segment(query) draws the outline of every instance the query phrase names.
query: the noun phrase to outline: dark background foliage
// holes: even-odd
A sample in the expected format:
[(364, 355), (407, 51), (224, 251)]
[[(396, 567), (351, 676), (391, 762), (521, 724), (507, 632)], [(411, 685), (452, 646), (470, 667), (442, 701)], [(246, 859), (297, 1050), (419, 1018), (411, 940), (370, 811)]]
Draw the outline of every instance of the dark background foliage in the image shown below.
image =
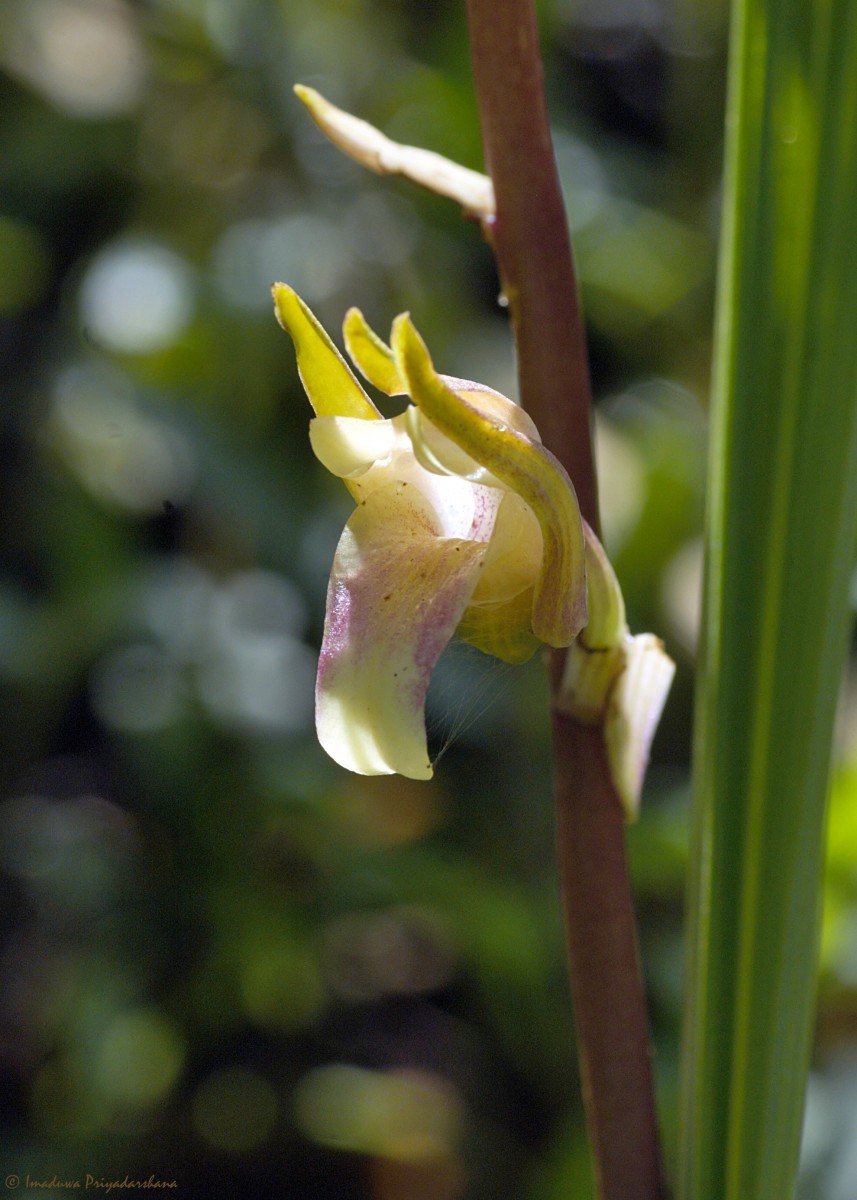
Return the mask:
[[(462, 4), (341, 0), (5, 0), (0, 11), (0, 414), (3, 453), (0, 612), (2, 723), (0, 1034), (4, 1170), (62, 1197), (70, 1180), (174, 1179), (182, 1196), (515, 1200), (591, 1195), (554, 876), (545, 689), (540, 661), (515, 670), (453, 645), (433, 686), (429, 716), (439, 764), (432, 784), (347, 777), (316, 747), (311, 696), (329, 563), (350, 502), (312, 459), (291, 347), (271, 316), (270, 282), (291, 282), (334, 334), (348, 305), (359, 304), (379, 330), (409, 308), (443, 370), (515, 393), (512, 347), (489, 251), (451, 204), (365, 173), (328, 147), (290, 93), (293, 81), (306, 82), (398, 137), (481, 167)], [(542, 5), (549, 98), (590, 333), (606, 538), (626, 593), (632, 626), (663, 635), (679, 668), (655, 749), (642, 820), (629, 831), (668, 1148), (675, 1124), (691, 715), (724, 86), (726, 19), (723, 2), (552, 0)], [(806, 1195), (852, 1200), (857, 1186), (853, 1133), (855, 986), (854, 737), (846, 703), (834, 803), (817, 1068), (811, 1083), (804, 1172)]]

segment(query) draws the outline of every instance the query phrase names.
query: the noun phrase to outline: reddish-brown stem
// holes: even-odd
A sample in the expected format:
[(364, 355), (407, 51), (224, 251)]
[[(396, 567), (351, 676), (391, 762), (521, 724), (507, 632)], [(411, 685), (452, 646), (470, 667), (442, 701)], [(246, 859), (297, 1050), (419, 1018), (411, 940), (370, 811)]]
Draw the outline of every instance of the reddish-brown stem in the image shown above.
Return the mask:
[(610, 782), (600, 728), (581, 724), (554, 712), (554, 771), (558, 853), (584, 1101), (600, 1196), (608, 1200), (662, 1200), (665, 1195), (652, 1078), (645, 997), (637, 950), (633, 904), (625, 853), (623, 811)]
[(531, 0), (467, 0), (471, 53), (487, 169), (494, 183), (497, 210), (490, 236), (515, 333), (521, 394), (547, 445), (559, 457), (574, 482), (583, 515), (596, 532), (600, 529), (591, 432), (591, 397), (584, 330), (578, 300), (565, 210), (556, 170), (545, 103), (538, 34)]
[[(600, 528), (591, 434), (591, 399), (584, 334), (563, 201), (554, 161), (544, 97), (537, 28), (532, 0), (467, 0), (472, 59), (487, 166), (495, 187), (497, 214), (489, 232), (515, 329), (521, 397), (541, 431), (546, 445), (560, 458), (574, 482), (584, 516), (596, 530)], [(587, 1120), (601, 1200), (661, 1200), (666, 1194), (662, 1175), (645, 1004), (625, 846), (623, 812), (610, 780), (601, 731), (553, 711), (553, 727), (558, 859)], [(554, 690), (561, 677), (563, 651), (554, 651), (550, 667)]]

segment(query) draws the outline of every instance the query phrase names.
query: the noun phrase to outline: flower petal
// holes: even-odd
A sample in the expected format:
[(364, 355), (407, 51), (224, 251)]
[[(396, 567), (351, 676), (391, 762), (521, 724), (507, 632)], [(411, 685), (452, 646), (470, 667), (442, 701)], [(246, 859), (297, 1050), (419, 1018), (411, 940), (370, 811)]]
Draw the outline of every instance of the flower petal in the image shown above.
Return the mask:
[(624, 599), (612, 566), (599, 540), (589, 525), (584, 520), (587, 566), (588, 623), (574, 643), (569, 647), (565, 661), (562, 684), (556, 699), (558, 708), (588, 723), (604, 722), (614, 683), (627, 666), (627, 649), (631, 641), (625, 617)]
[(317, 677), (316, 720), (319, 740), (327, 752), (345, 768), (366, 775), (397, 773), (420, 780), (433, 774), (426, 743), (424, 705), (430, 678), (440, 653), (451, 638), (477, 582), (488, 543), (444, 537), (432, 504), (413, 486), (401, 481), (374, 492), (360, 503), (345, 528), (336, 553), (328, 594), (325, 630)]
[(433, 508), (440, 535), (487, 542), (492, 537), (498, 507), (506, 494), (496, 489), (480, 486), (455, 476), (441, 476), (425, 470), (415, 458), (407, 429), (407, 414), (400, 414), (395, 418), (373, 422), (343, 417), (317, 417), (310, 422), (310, 441), (319, 461), (332, 473), (343, 478), (358, 503), (374, 492), (395, 482), (412, 483)]
[(429, 353), (406, 313), (394, 322), (392, 344), (401, 373), (407, 381), (409, 394), (431, 423), (508, 488), (522, 498), (535, 513), (543, 534), (544, 552), (534, 594), (532, 628), (537, 637), (551, 646), (568, 646), (586, 623), (585, 555), (582, 522), (573, 486), (561, 464), (539, 443), (492, 416), (484, 414), (447, 386), (434, 370)]
[(358, 479), (379, 462), (389, 462), (402, 442), (409, 451), (409, 438), (397, 428), (392, 420), (368, 421), (357, 418), (325, 415), (310, 420), (310, 441), (314, 453), (323, 466), (335, 476), (345, 479)]
[(473, 604), (495, 604), (508, 601), (527, 589), (531, 592), (539, 574), (543, 552), (541, 529), (533, 512), (517, 494), (504, 491), (494, 525), (491, 541), (480, 580), (473, 597)]
[(296, 347), (298, 371), (303, 384), (312, 405), (318, 415), (343, 416), (366, 419), (380, 419), (381, 415), (364, 391), (334, 344), (309, 308), (291, 288), (278, 282), (273, 287), (275, 313), (280, 324), (291, 337)]
[(665, 651), (662, 642), (652, 634), (642, 634), (627, 639), (624, 648), (625, 666), (610, 695), (604, 730), (608, 761), (613, 782), (629, 820), (635, 819), (639, 811), (642, 787), (652, 742), (674, 676), (675, 666)]

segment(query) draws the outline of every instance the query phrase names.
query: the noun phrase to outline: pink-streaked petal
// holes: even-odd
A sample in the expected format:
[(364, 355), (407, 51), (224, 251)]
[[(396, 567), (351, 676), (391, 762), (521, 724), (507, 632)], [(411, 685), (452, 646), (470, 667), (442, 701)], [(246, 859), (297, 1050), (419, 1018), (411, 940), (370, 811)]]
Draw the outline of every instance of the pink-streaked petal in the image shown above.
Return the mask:
[(424, 706), (430, 678), (440, 653), (451, 638), (476, 586), (488, 543), (445, 536), (434, 506), (411, 484), (399, 482), (371, 493), (360, 503), (348, 523), (337, 548), (329, 587), (324, 637), (317, 678), (316, 719), (319, 739), (326, 752), (345, 768), (366, 775), (398, 773), (418, 780), (432, 775), (426, 741)]

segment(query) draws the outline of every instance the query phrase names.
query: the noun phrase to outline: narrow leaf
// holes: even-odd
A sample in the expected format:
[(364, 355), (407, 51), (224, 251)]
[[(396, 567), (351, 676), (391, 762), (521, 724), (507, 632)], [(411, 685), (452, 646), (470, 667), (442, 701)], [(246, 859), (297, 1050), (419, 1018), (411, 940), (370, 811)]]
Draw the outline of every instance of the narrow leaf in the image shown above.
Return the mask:
[(833, 717), (846, 640), (849, 583), (857, 534), (857, 160), (857, 5), (851, 0), (736, 0), (734, 10), (727, 175), (710, 473), (707, 609), (696, 766), (695, 842), (679, 1192), (683, 1200), (787, 1200), (794, 1192), (813, 1013), (825, 813)]

